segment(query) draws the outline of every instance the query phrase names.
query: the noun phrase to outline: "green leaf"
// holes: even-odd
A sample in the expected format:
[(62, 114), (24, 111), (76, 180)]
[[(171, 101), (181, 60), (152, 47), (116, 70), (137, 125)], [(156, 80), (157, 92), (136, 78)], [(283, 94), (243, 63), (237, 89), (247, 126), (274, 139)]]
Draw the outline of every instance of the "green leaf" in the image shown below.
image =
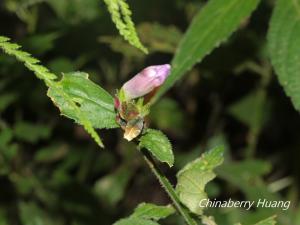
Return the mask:
[[(77, 107), (80, 109), (80, 114), (83, 114), (85, 118), (89, 121), (94, 128), (113, 128), (117, 127), (115, 120), (115, 115), (113, 102), (113, 98), (103, 89), (88, 79), (88, 74), (79, 72), (64, 74), (62, 80), (58, 82), (59, 86), (65, 94), (66, 94), (70, 97), (72, 101), (76, 102)], [(59, 108), (63, 115), (67, 116), (69, 118), (74, 119), (77, 123), (81, 124), (79, 116), (73, 105), (67, 103), (65, 98), (58, 93), (53, 89), (49, 87), (48, 95)]]
[(100, 147), (104, 147), (100, 138), (94, 129), (95, 128), (113, 128), (117, 127), (115, 120), (115, 116), (113, 102), (113, 98), (103, 89), (92, 82), (88, 78), (88, 74), (84, 73), (76, 72), (74, 73), (69, 73), (64, 75), (61, 81), (55, 83), (50, 86), (47, 93), (54, 103), (60, 110), (62, 114), (69, 118), (73, 119), (84, 127), (86, 131), (90, 134)]
[(169, 129), (173, 131), (176, 131), (176, 134), (181, 135), (184, 131), (184, 129), (182, 129), (184, 125), (184, 115), (182, 110), (176, 101), (169, 98), (164, 98), (156, 104), (151, 108), (151, 112), (149, 115), (150, 119), (161, 129), (165, 130)]
[[(19, 45), (9, 42), (9, 38), (0, 36), (0, 47), (3, 51), (9, 55), (15, 56), (19, 61), (23, 62), (26, 67), (30, 70), (34, 72), (37, 77), (43, 80), (49, 89), (48, 90), (48, 96), (52, 98), (53, 102), (57, 104), (65, 115), (70, 116), (82, 125), (100, 147), (104, 147), (102, 142), (99, 136), (94, 129), (92, 123), (87, 116), (93, 117), (95, 115), (90, 115), (89, 113), (81, 111), (81, 110), (77, 105), (78, 102), (74, 100), (81, 98), (74, 98), (74, 94), (76, 95), (76, 90), (70, 89), (74, 92), (69, 93), (64, 88), (62, 84), (58, 82), (54, 81), (58, 76), (52, 73), (45, 67), (39, 64), (39, 60), (33, 57), (28, 53), (21, 50)], [(108, 101), (108, 97), (102, 93), (100, 97), (102, 97), (106, 100), (103, 101)], [(110, 122), (105, 121), (106, 125)], [(93, 90), (97, 89), (94, 86)], [(68, 95), (73, 93), (73, 96)], [(90, 93), (87, 89), (87, 93)], [(85, 76), (87, 80), (87, 76), (85, 75)], [(99, 87), (100, 91), (102, 89)]]
[(63, 57), (56, 57), (56, 58), (50, 61), (49, 60), (48, 66), (52, 71), (58, 74), (59, 73), (68, 73), (76, 70), (76, 66), (69, 58)]
[(138, 205), (134, 212), (133, 216), (145, 219), (151, 219), (157, 221), (160, 219), (166, 218), (167, 217), (174, 213), (175, 213), (175, 209), (170, 205), (166, 206), (158, 206), (154, 204), (148, 203), (142, 203)]
[(71, 3), (67, 1), (55, 0), (47, 0), (47, 3), (51, 6), (58, 17), (65, 22), (72, 24), (76, 24), (93, 21), (94, 20), (101, 15), (101, 8), (98, 0), (80, 0), (72, 1), (72, 5)]
[(0, 208), (0, 225), (5, 225), (10, 223), (7, 221), (6, 214), (6, 210), (2, 208)]
[(55, 41), (59, 38), (60, 34), (57, 32), (53, 32), (51, 33), (35, 34), (30, 36), (23, 41), (22, 44), (22, 45), (27, 47), (25, 48), (33, 54), (38, 55), (45, 54), (45, 53), (50, 51), (51, 50), (55, 47)]
[(178, 43), (182, 36), (182, 34), (177, 27), (173, 26), (165, 26), (161, 24), (157, 23), (143, 23), (139, 25), (138, 26), (138, 33), (140, 34), (141, 40), (150, 47), (148, 47), (151, 52), (158, 51), (168, 53), (174, 53), (178, 44)]
[(174, 162), (174, 157), (171, 144), (170, 143), (167, 137), (160, 131), (151, 129), (147, 129), (147, 130), (146, 134), (142, 136), (139, 140), (140, 141), (139, 146), (141, 148), (145, 148), (155, 156), (158, 160), (162, 162), (166, 162), (170, 167), (173, 166)]
[(22, 224), (27, 225), (52, 225), (56, 224), (57, 225), (61, 225), (63, 224), (61, 220), (61, 219), (52, 216), (52, 218), (46, 211), (39, 207), (36, 203), (32, 202), (21, 202), (17, 205), (19, 206), (20, 218)]
[(202, 215), (201, 218), (201, 220), (202, 224), (207, 225), (217, 225), (214, 218), (215, 217)]
[(118, 170), (111, 174), (109, 174), (103, 177), (96, 182), (94, 186), (94, 190), (96, 194), (107, 205), (113, 207), (115, 207), (118, 202), (122, 199), (125, 193), (127, 185), (131, 178), (134, 171), (126, 166), (121, 166)]
[(137, 206), (137, 207), (134, 211), (134, 212), (130, 217), (122, 219), (113, 224), (116, 225), (158, 225), (157, 221), (161, 219), (163, 219), (169, 216), (175, 212), (175, 210), (171, 205), (165, 206), (159, 206), (154, 204), (148, 203), (142, 203)]
[(175, 56), (172, 62), (172, 72), (164, 84), (153, 99), (153, 101), (157, 100), (160, 96), (173, 86), (175, 82), (179, 79), (198, 62), (199, 62), (215, 48), (228, 38), (251, 13), (257, 6), (260, 0), (249, 0), (245, 1), (237, 0), (210, 0), (195, 17), (180, 43)]
[(129, 217), (129, 218), (122, 219), (113, 224), (114, 225), (160, 225), (156, 222), (151, 220), (148, 220), (140, 218), (133, 217)]
[(51, 144), (51, 145), (44, 147), (38, 150), (34, 156), (34, 161), (40, 163), (46, 164), (47, 163), (52, 163), (60, 160), (64, 158), (67, 154), (69, 150), (69, 149), (66, 145), (62, 144)]
[[(182, 33), (174, 26), (165, 26), (158, 23), (142, 23), (137, 26), (137, 30), (139, 35), (142, 42), (146, 44), (148, 48), (150, 53), (157, 52), (174, 53), (178, 44), (178, 43), (182, 36)], [(130, 59), (139, 60), (143, 59), (146, 55), (138, 49), (131, 45), (120, 36), (108, 36), (100, 36), (99, 39), (100, 42), (109, 44), (111, 49), (114, 51), (122, 54)]]
[(263, 176), (270, 172), (271, 168), (271, 164), (267, 162), (259, 160), (246, 160), (241, 162), (233, 162), (225, 164), (216, 169), (217, 176), (223, 179), (239, 188), (246, 196), (248, 200), (256, 201), (261, 198), (262, 199), (264, 198), (270, 200), (279, 200), (278, 194), (271, 192), (263, 180), (262, 176)]
[(11, 128), (7, 127), (5, 128), (0, 128), (0, 164), (2, 164), (0, 167), (0, 174), (1, 172), (1, 168), (6, 167), (6, 163), (9, 168), (12, 164), (11, 161), (18, 153), (18, 145), (13, 143), (11, 143), (14, 137), (13, 135), (13, 131)]
[(13, 137), (13, 132), (11, 128), (7, 128), (3, 129), (0, 129), (0, 147), (4, 147), (3, 148), (7, 146), (9, 143), (10, 142), (12, 141)]
[[(258, 89), (238, 101), (230, 106), (228, 110), (234, 117), (250, 127), (251, 128), (255, 130), (259, 130), (262, 126), (265, 118), (264, 117), (266, 112), (268, 112), (267, 110), (266, 97), (266, 93), (263, 89)], [(253, 113), (248, 113), (251, 112)]]
[(35, 143), (40, 140), (44, 140), (49, 138), (51, 134), (52, 130), (52, 128), (53, 127), (42, 124), (33, 124), (28, 122), (22, 121), (18, 122), (17, 122), (14, 127), (14, 131), (15, 137), (19, 139), (20, 140), (32, 143)]
[(276, 6), (273, 13), (270, 24), (270, 28), (268, 32), (269, 51), (270, 53), (271, 61), (274, 67), (280, 83), (283, 86), (286, 93), (291, 99), (296, 109), (300, 111), (300, 75), (299, 77), (300, 65), (299, 61), (300, 55), (300, 0), (277, 0)]
[(17, 99), (17, 95), (14, 93), (5, 93), (1, 95), (0, 96), (0, 112), (4, 111), (7, 107)]
[(203, 199), (207, 199), (207, 195), (204, 190), (207, 183), (213, 179), (214, 179), (216, 175), (213, 171), (214, 168), (220, 165), (223, 161), (223, 151), (224, 151), (223, 147), (217, 147), (204, 154), (199, 158), (188, 164), (177, 174), (178, 182), (176, 188), (180, 201), (192, 212), (196, 214), (201, 215), (204, 209), (199, 206), (199, 202)]
[(271, 216), (273, 217), (270, 217), (255, 224), (256, 225), (275, 225), (276, 223), (276, 219), (275, 221), (276, 216)]
[(144, 52), (144, 53), (148, 53), (148, 51), (142, 44), (139, 39), (133, 22), (131, 18), (131, 12), (128, 5), (125, 0), (104, 0), (111, 15), (111, 17), (116, 26), (119, 31), (120, 34), (132, 45)]

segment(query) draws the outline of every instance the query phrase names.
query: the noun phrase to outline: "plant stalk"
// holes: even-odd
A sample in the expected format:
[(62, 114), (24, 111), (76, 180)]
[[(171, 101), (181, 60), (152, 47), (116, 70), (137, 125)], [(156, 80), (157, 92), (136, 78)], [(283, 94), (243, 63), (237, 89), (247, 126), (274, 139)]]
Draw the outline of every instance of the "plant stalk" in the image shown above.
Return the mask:
[(159, 168), (155, 162), (150, 154), (142, 149), (141, 150), (141, 151), (147, 164), (166, 192), (172, 201), (174, 205), (177, 210), (183, 217), (185, 221), (188, 225), (197, 225), (196, 221), (190, 216), (186, 209), (184, 209), (180, 202), (180, 201), (172, 185)]

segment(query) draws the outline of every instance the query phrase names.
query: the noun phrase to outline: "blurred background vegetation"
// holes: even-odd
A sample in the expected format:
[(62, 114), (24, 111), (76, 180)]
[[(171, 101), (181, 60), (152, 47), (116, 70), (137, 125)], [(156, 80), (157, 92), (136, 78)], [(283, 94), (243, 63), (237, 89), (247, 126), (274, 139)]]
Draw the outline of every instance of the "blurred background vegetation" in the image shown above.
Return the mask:
[[(275, 76), (266, 55), (266, 32), (274, 1), (263, 1), (250, 20), (244, 21), (239, 30), (228, 41), (195, 67), (152, 108), (149, 120), (151, 126), (163, 130), (172, 141), (175, 157), (175, 167), (170, 170), (165, 167), (168, 176), (174, 183), (176, 171), (210, 147), (220, 144), (226, 145), (226, 161), (217, 171), (217, 178), (206, 189), (211, 198), (245, 200), (256, 200), (260, 198), (291, 200), (289, 211), (278, 209), (259, 209), (248, 211), (241, 209), (221, 209), (209, 211), (220, 225), (230, 225), (240, 221), (244, 224), (249, 224), (277, 213), (279, 224), (295, 225), (300, 224), (299, 191), (300, 179), (300, 150), (300, 116), (284, 93)], [(129, 215), (133, 208), (142, 201), (164, 204), (169, 203), (169, 199), (137, 153), (134, 146), (122, 139), (122, 132), (113, 130), (104, 131), (103, 138), (106, 149), (101, 150), (80, 126), (61, 116), (46, 95), (46, 86), (19, 62), (1, 53), (0, 58), (0, 225), (13, 224), (35, 225), (86, 224), (111, 224), (119, 218)], [(129, 45), (118, 33), (103, 2), (98, 0), (0, 0), (0, 34), (10, 37), (39, 59), (56, 74), (79, 70), (88, 72), (92, 80), (98, 83), (112, 94), (129, 78), (148, 65), (169, 63), (183, 34), (194, 16), (206, 1), (195, 0), (128, 1), (142, 42), (150, 50), (148, 55)], [(182, 219), (174, 217), (164, 220), (164, 224), (183, 224)]]

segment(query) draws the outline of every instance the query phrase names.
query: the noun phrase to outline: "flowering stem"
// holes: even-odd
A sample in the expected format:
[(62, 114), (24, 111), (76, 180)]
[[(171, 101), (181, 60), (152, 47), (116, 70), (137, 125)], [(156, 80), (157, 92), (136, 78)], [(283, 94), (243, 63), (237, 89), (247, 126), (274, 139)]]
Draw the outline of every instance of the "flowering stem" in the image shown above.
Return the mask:
[(150, 154), (142, 149), (141, 150), (141, 151), (147, 164), (164, 189), (172, 201), (174, 205), (178, 211), (183, 217), (185, 221), (188, 225), (197, 225), (196, 221), (190, 216), (186, 209), (183, 208), (177, 195), (172, 185), (159, 168), (155, 162)]

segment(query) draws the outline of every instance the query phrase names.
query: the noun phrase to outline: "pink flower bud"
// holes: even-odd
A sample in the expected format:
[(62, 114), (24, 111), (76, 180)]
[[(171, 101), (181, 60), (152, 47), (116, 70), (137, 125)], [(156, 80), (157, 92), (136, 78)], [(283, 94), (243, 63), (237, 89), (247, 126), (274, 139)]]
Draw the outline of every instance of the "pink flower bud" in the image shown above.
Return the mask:
[(146, 68), (136, 75), (131, 79), (124, 84), (122, 88), (124, 92), (126, 99), (128, 100), (143, 96), (147, 94), (153, 90), (153, 89), (162, 85), (165, 80), (170, 73), (171, 66), (168, 64), (163, 64), (165, 65), (160, 65), (150, 66)]

